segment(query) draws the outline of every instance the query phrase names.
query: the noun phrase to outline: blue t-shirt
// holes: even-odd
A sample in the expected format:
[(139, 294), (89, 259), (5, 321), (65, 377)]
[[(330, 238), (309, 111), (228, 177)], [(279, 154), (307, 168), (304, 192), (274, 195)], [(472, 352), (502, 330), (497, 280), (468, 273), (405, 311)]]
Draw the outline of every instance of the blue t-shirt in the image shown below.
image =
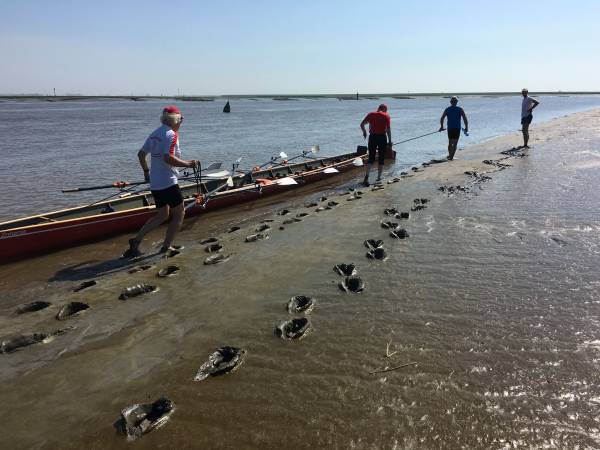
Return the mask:
[(461, 129), (461, 124), (462, 108), (457, 106), (450, 106), (446, 108), (445, 113), (447, 117), (447, 129)]

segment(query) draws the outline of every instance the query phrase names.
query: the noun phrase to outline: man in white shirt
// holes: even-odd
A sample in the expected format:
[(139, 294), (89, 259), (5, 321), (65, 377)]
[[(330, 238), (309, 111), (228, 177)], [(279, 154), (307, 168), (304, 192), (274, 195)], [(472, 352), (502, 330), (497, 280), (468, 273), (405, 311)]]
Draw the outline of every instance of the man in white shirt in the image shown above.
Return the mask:
[[(144, 172), (145, 180), (150, 183), (150, 189), (154, 199), (157, 213), (154, 217), (148, 220), (134, 238), (129, 240), (130, 248), (125, 251), (122, 257), (129, 258), (142, 255), (139, 249), (140, 244), (146, 234), (159, 226), (171, 216), (164, 241), (160, 250), (161, 254), (168, 251), (183, 221), (185, 213), (182, 194), (178, 184), (178, 172), (177, 167), (195, 168), (200, 162), (196, 160), (187, 161), (182, 159), (179, 147), (178, 131), (183, 120), (180, 110), (175, 106), (168, 106), (163, 109), (161, 117), (162, 126), (156, 129), (147, 139), (138, 154), (139, 162)], [(147, 159), (149, 153), (151, 157), (151, 164), (149, 170)]]
[(528, 96), (528, 90), (523, 88), (522, 93), (523, 98), (522, 105), (521, 122), (522, 126), (522, 130), (524, 142), (524, 148), (529, 148), (528, 144), (529, 138), (529, 126), (533, 118), (532, 114), (532, 110), (539, 105), (539, 101), (533, 98)]

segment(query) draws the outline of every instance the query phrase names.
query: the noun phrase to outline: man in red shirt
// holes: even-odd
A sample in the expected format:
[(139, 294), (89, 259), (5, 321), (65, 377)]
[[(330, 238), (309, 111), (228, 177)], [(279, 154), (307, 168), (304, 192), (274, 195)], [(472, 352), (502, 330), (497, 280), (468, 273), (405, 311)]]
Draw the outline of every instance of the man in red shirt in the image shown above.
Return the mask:
[(375, 160), (375, 154), (378, 153), (378, 160), (379, 164), (377, 181), (380, 181), (385, 157), (385, 152), (388, 146), (391, 145), (391, 119), (387, 111), (387, 106), (384, 104), (380, 104), (376, 112), (370, 112), (363, 120), (360, 125), (365, 140), (367, 136), (365, 125), (369, 123), (369, 136), (368, 145), (369, 157), (363, 184), (369, 187), (369, 174), (371, 167)]

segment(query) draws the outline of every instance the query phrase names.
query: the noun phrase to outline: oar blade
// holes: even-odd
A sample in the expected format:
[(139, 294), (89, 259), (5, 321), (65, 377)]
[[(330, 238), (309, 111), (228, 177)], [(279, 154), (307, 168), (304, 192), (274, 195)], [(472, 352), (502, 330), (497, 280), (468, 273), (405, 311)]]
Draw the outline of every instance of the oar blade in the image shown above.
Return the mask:
[(233, 187), (234, 185), (234, 183), (232, 177), (230, 177), (232, 176), (228, 177), (227, 182), (227, 186), (229, 187)]
[(360, 167), (364, 165), (362, 158), (358, 157), (353, 160), (353, 165), (357, 167)]
[(276, 181), (277, 184), (285, 186), (290, 185), (294, 185), (299, 184), (294, 179), (290, 177), (285, 177), (287, 178), (282, 178)]
[(311, 146), (310, 152), (314, 154), (317, 153), (319, 153), (320, 149), (320, 146), (318, 145), (313, 145), (315, 146)]
[(331, 168), (327, 168), (322, 171), (326, 174), (332, 174), (339, 173), (339, 170), (335, 169), (337, 168), (329, 167)]
[(283, 159), (287, 158), (287, 154), (286, 153), (282, 151), (282, 152), (279, 153), (279, 157)]

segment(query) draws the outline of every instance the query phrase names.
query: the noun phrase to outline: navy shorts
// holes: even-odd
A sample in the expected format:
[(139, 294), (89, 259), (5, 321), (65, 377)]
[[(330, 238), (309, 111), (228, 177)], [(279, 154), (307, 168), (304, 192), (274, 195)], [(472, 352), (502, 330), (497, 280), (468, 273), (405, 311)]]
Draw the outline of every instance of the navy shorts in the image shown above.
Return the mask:
[(529, 116), (522, 117), (521, 122), (522, 125), (526, 125), (525, 124), (529, 125), (532, 121), (533, 117), (532, 114), (527, 115)]
[(156, 208), (161, 208), (167, 205), (173, 208), (178, 206), (183, 203), (183, 199), (179, 184), (174, 185), (162, 190), (151, 190), (155, 203)]
[(448, 138), (451, 139), (459, 139), (460, 137), (460, 133), (461, 129), (459, 128), (448, 128), (447, 130)]
[(370, 134), (369, 136), (368, 145), (369, 157), (368, 161), (371, 165), (375, 160), (375, 156), (377, 152), (378, 155), (378, 161), (379, 165), (383, 165), (385, 158), (385, 154), (387, 147), (387, 136), (384, 134)]

